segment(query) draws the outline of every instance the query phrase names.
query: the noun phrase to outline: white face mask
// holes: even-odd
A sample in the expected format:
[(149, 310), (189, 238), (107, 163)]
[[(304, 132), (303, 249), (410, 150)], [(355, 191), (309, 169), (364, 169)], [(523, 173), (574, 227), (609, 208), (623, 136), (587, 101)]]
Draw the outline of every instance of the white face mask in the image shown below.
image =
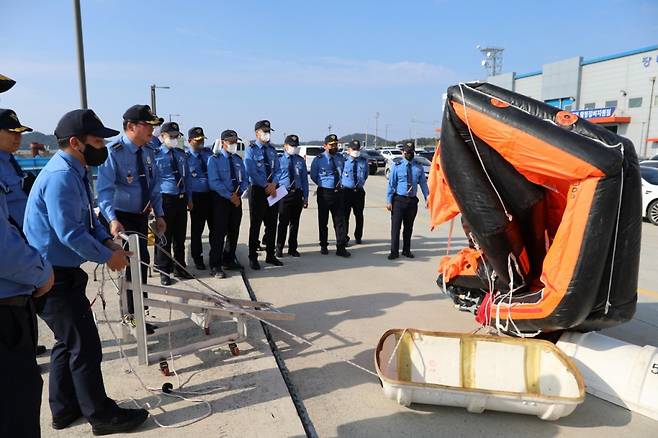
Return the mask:
[(222, 144), (220, 139), (216, 139), (213, 146), (213, 154), (218, 154), (223, 148), (222, 149)]
[(237, 152), (237, 143), (231, 143), (227, 145), (227, 152), (228, 152), (232, 154)]
[(350, 153), (350, 155), (354, 158), (359, 158), (361, 155), (361, 151), (359, 150), (352, 150)]
[(164, 142), (165, 146), (170, 149), (175, 147), (179, 147), (179, 138), (171, 138), (169, 137), (164, 140)]
[(263, 132), (262, 134), (261, 132), (260, 140), (265, 143), (269, 142), (271, 138), (271, 134), (268, 132)]
[(287, 149), (288, 154), (291, 155), (298, 155), (300, 150), (300, 147), (298, 147), (288, 146)]

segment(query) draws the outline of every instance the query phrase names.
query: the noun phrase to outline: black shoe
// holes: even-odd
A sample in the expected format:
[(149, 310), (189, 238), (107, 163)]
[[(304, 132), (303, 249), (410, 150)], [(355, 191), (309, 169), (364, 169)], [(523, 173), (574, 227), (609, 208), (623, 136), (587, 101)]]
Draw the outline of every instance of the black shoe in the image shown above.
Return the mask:
[(185, 271), (176, 271), (174, 275), (176, 278), (188, 280), (190, 279), (194, 279), (194, 276), (189, 273)]
[(257, 259), (250, 259), (250, 265), (251, 269), (256, 270), (260, 270), (261, 268), (261, 267)]
[(359, 238), (355, 240), (355, 243), (358, 244), (362, 244), (362, 239)]
[(161, 285), (165, 286), (169, 286), (173, 284), (173, 280), (170, 277), (166, 276), (161, 276), (160, 281)]
[(46, 353), (47, 349), (44, 345), (37, 345), (36, 350), (36, 354), (37, 356)]
[(283, 264), (276, 256), (272, 255), (268, 256), (267, 255), (265, 262), (272, 265), (277, 266), (283, 266)]
[(324, 255), (328, 255), (329, 253), (328, 248), (326, 247), (321, 247), (321, 254)]
[(293, 257), (300, 257), (300, 253), (296, 250), (289, 250), (287, 254)]
[(403, 251), (402, 254), (403, 256), (411, 259), (415, 258), (414, 254), (409, 251)]
[(203, 260), (197, 260), (199, 261), (195, 261), (195, 266), (197, 270), (206, 270), (206, 266)]
[(65, 429), (78, 419), (82, 417), (82, 414), (79, 409), (75, 411), (67, 414), (53, 416), (51, 424), (52, 428), (58, 430)]
[(281, 249), (277, 249), (275, 255), (278, 258), (282, 258), (284, 257), (283, 252), (283, 250)]
[(117, 411), (115, 415), (106, 421), (100, 422), (95, 421), (95, 424), (92, 425), (92, 431), (94, 435), (107, 435), (116, 433), (127, 432), (135, 429), (143, 423), (145, 422), (149, 415), (148, 411), (144, 409), (127, 409), (117, 408)]
[(158, 326), (149, 323), (145, 323), (145, 326), (147, 335), (153, 335), (158, 327)]
[(399, 258), (399, 254), (394, 253), (390, 253), (387, 258), (389, 259), (387, 260), (393, 260)]
[(223, 268), (227, 269), (228, 270), (241, 270), (244, 268), (243, 265), (236, 261), (233, 261), (223, 264)]
[(217, 278), (223, 279), (227, 277), (226, 274), (223, 269), (219, 268), (211, 268), (210, 273), (211, 276)]
[(351, 256), (351, 253), (348, 251), (343, 247), (337, 249), (336, 254), (337, 256), (344, 257), (346, 258)]

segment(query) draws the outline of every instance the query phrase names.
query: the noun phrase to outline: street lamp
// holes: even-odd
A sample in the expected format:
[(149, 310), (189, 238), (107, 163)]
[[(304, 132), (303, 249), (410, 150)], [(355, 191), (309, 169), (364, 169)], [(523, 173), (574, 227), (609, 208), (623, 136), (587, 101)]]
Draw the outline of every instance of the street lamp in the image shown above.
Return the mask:
[(168, 114), (168, 121), (170, 122), (172, 121), (172, 117), (180, 117), (183, 115), (179, 114), (170, 114), (172, 113)]
[(73, 0), (74, 17), (76, 34), (76, 41), (78, 64), (78, 70), (80, 93), (81, 109), (88, 109), (87, 99), (84, 53), (82, 28), (81, 19), (80, 0)]
[(163, 89), (170, 89), (170, 87), (168, 86), (160, 86), (153, 84), (150, 86), (151, 92), (151, 109), (154, 114), (157, 115), (156, 102), (156, 88)]

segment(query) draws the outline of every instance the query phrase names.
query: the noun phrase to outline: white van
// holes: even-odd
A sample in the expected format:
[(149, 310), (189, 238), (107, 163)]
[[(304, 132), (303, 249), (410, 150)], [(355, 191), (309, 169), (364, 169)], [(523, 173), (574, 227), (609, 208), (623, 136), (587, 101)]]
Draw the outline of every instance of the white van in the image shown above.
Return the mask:
[(312, 162), (315, 156), (322, 154), (324, 150), (323, 146), (300, 146), (299, 155), (304, 158), (306, 163), (307, 169), (310, 172)]

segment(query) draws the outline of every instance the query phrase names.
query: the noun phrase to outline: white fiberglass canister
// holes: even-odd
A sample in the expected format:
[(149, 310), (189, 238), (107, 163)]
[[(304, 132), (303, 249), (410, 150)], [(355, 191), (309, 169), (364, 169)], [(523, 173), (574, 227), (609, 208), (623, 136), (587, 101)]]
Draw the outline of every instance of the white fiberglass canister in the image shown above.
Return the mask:
[(386, 396), (405, 406), (416, 403), (463, 407), (470, 412), (480, 413), (487, 409), (523, 414), (536, 415), (545, 420), (554, 420), (569, 415), (584, 399), (585, 394), (582, 376), (569, 358), (550, 342), (540, 340), (426, 331), (414, 329), (393, 329), (386, 332), (380, 340), (375, 353), (375, 365)]
[(562, 351), (573, 359), (583, 376), (588, 393), (654, 419), (658, 421), (658, 349), (653, 346), (646, 346), (642, 347), (605, 336), (595, 332), (583, 333), (568, 332), (562, 335), (557, 345)]

